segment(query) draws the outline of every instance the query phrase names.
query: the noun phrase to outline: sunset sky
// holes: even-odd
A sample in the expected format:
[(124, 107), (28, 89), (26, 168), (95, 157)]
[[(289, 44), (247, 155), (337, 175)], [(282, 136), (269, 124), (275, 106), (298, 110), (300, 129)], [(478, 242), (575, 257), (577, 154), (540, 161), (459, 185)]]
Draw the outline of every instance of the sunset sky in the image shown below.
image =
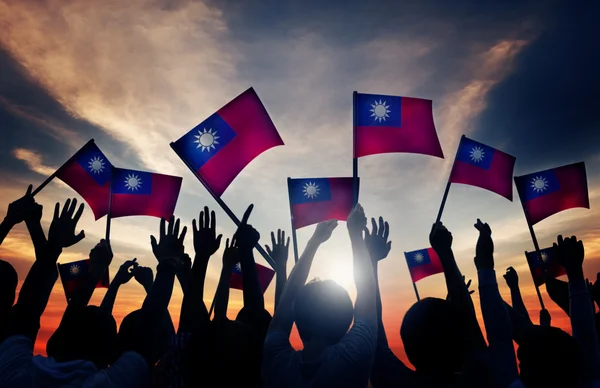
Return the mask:
[[(582, 161), (586, 161), (591, 209), (572, 209), (551, 217), (534, 226), (542, 249), (550, 245), (558, 232), (583, 238), (586, 249), (585, 275), (593, 279), (600, 270), (600, 121), (597, 110), (600, 105), (600, 47), (596, 17), (600, 3), (568, 7), (568, 1), (396, 1), (258, 0), (254, 1), (214, 0), (0, 0), (0, 217), (4, 217), (7, 203), (23, 195), (28, 184), (38, 185), (92, 137), (114, 165), (183, 176), (183, 186), (175, 212), (188, 226), (205, 204), (217, 212), (219, 232), (230, 237), (235, 226), (168, 146), (251, 85), (256, 89), (285, 143), (253, 160), (221, 197), (239, 217), (250, 202), (256, 205), (250, 220), (267, 244), (270, 230), (290, 228), (286, 177), (350, 176), (352, 172), (352, 91), (433, 99), (434, 119), (446, 159), (410, 154), (375, 155), (360, 159), (361, 201), (368, 216), (384, 216), (391, 226), (392, 252), (380, 266), (384, 319), (390, 342), (397, 354), (404, 357), (398, 330), (404, 313), (415, 300), (403, 252), (429, 247), (428, 234), (438, 209), (459, 138), (463, 134), (516, 156), (515, 175)], [(513, 202), (476, 187), (453, 185), (442, 220), (453, 233), (455, 254), (462, 272), (473, 281), (472, 289), (477, 289), (477, 276), (473, 261), (477, 231), (472, 227), (478, 217), (491, 225), (496, 246), (496, 269), (502, 294), (509, 300), (508, 288), (501, 276), (509, 265), (517, 269), (527, 307), (536, 323), (540, 307), (524, 256), (533, 246), (515, 189)], [(115, 256), (110, 268), (111, 279), (123, 262), (136, 256), (141, 265), (156, 267), (148, 236), (158, 233), (158, 218), (130, 217), (113, 220), (111, 240)], [(354, 294), (350, 244), (343, 222), (318, 253), (310, 277), (333, 278)], [(0, 257), (16, 266), (21, 284), (35, 256), (24, 225), (14, 228), (0, 248)], [(105, 217), (96, 222), (88, 208), (79, 223), (88, 238), (62, 253), (60, 264), (84, 258), (104, 234)], [(66, 304), (62, 286), (57, 282), (43, 320), (35, 351), (45, 353), (45, 341), (57, 326)], [(140, 307), (146, 293), (133, 279), (119, 294), (113, 311), (118, 323), (129, 312)], [(48, 228), (54, 203), (77, 195), (67, 186), (56, 180), (35, 197), (44, 207), (43, 227)], [(417, 283), (421, 296), (446, 297), (443, 275), (435, 275)], [(221, 267), (221, 250), (210, 261), (204, 301), (210, 306)], [(541, 292), (555, 324), (570, 331), (567, 317), (550, 301), (543, 286)], [(177, 283), (170, 307), (174, 321), (178, 318), (182, 295)], [(230, 319), (242, 306), (242, 293), (233, 289), (230, 299)], [(297, 232), (300, 252), (315, 228), (311, 225)], [(265, 294), (268, 307), (272, 312), (274, 282)], [(97, 290), (91, 302), (99, 303), (106, 290)], [(192, 236), (189, 232), (185, 245), (192, 256)], [(478, 292), (472, 296), (478, 309)]]

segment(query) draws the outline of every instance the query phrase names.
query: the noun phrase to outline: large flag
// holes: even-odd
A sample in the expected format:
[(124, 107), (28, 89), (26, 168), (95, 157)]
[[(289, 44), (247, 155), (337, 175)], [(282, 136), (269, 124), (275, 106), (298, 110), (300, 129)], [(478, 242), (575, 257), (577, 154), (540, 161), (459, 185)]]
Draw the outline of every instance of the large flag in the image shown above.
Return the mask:
[[(276, 272), (267, 267), (263, 266), (259, 264), (255, 264), (259, 280), (263, 293), (265, 292), (272, 280)], [(237, 263), (234, 267), (230, 279), (230, 288), (234, 288), (236, 289), (243, 290), (243, 277), (240, 263)]]
[(552, 215), (564, 210), (578, 207), (589, 208), (589, 202), (586, 171), (584, 162), (563, 166), (514, 178), (522, 204), (529, 224), (533, 225)]
[(443, 269), (441, 261), (432, 247), (404, 253), (413, 283), (432, 275), (443, 272)]
[(270, 148), (284, 144), (265, 108), (253, 88), (250, 88), (230, 102), (175, 142), (171, 144), (175, 152), (202, 181), (215, 196), (220, 197), (238, 174), (256, 157)]
[(357, 93), (354, 109), (356, 130), (355, 137), (354, 157), (359, 157), (383, 153), (398, 153), (396, 152), (425, 154), (443, 158), (443, 154), (435, 128), (432, 111), (432, 101), (423, 99), (406, 97)]
[(182, 178), (173, 176), (141, 171), (127, 169), (113, 168), (112, 177), (112, 191), (110, 207), (110, 216), (114, 218), (127, 216), (142, 215), (169, 218), (173, 215), (182, 183)]
[[(62, 264), (58, 264), (58, 268), (67, 301), (69, 301), (72, 297), (85, 283), (89, 277), (91, 261), (88, 259)], [(96, 288), (108, 288), (109, 284), (109, 274), (107, 269), (96, 286)]]
[(288, 185), (293, 229), (297, 229), (323, 221), (334, 219), (345, 221), (353, 208), (353, 178), (304, 178), (296, 179), (288, 178)]
[(553, 256), (553, 247), (542, 249), (541, 248), (539, 257), (536, 251), (530, 252), (525, 252), (535, 285), (538, 286), (545, 284), (545, 270), (550, 277), (555, 278), (566, 274), (566, 270)]
[(513, 172), (515, 161), (515, 157), (466, 137), (462, 136), (449, 180), (450, 182), (471, 185), (492, 191), (512, 201), (513, 195)]
[(68, 161), (57, 171), (56, 176), (76, 191), (87, 203), (92, 210), (96, 220), (102, 217), (108, 213), (108, 207), (110, 188), (111, 173), (112, 165), (104, 154), (92, 140), (83, 147)]

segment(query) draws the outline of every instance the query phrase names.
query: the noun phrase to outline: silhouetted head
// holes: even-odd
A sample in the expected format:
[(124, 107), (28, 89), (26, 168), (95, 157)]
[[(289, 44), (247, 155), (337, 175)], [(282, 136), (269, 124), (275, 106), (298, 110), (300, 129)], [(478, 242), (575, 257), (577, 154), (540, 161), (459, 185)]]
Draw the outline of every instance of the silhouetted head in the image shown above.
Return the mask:
[(18, 281), (18, 277), (17, 273), (11, 264), (5, 261), (0, 260), (0, 315), (5, 316), (4, 312), (8, 311), (12, 306), (14, 302), (16, 293), (16, 289)]
[(50, 338), (47, 344), (47, 354), (59, 362), (63, 362), (75, 360), (87, 360), (92, 362), (100, 369), (106, 368), (112, 359), (117, 333), (116, 323), (113, 316), (98, 306), (85, 306), (87, 307), (68, 308), (58, 328)]
[(404, 316), (400, 331), (407, 356), (418, 372), (437, 376), (453, 374), (461, 370), (465, 360), (466, 352), (463, 330), (459, 316), (450, 301), (437, 298), (425, 298), (413, 305)]
[(567, 388), (580, 386), (582, 358), (581, 350), (576, 340), (567, 333), (558, 328), (534, 326), (525, 331), (517, 353), (520, 365), (520, 377), (522, 381), (528, 388), (555, 387)]
[(353, 304), (346, 290), (332, 280), (320, 280), (316, 279), (304, 285), (295, 298), (294, 308), (295, 322), (300, 336), (303, 342), (319, 339), (327, 343), (334, 344), (340, 341), (347, 332), (353, 320)]
[(172, 325), (169, 315), (165, 313), (158, 329), (150, 327), (147, 317), (143, 313), (141, 309), (128, 313), (121, 323), (117, 337), (115, 360), (125, 351), (134, 350), (148, 355), (152, 360), (158, 360), (161, 355), (165, 353), (171, 344), (172, 340)]

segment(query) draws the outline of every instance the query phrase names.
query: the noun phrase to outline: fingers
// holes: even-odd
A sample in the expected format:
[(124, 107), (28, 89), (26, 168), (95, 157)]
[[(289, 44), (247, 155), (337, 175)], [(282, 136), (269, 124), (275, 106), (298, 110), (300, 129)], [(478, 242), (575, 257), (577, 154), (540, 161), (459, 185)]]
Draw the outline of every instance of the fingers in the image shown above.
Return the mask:
[(152, 235), (150, 237), (151, 241), (151, 245), (154, 252), (157, 249), (158, 245), (156, 238)]
[(60, 204), (57, 202), (55, 205), (54, 213), (53, 218), (55, 220), (59, 218)]
[(244, 214), (242, 219), (241, 224), (243, 225), (247, 224), (249, 218), (254, 206), (252, 203), (247, 209)]
[(70, 206), (71, 201), (70, 197), (69, 199), (67, 199), (62, 209), (60, 216), (60, 218), (63, 218), (67, 214), (69, 206)]
[(68, 214), (70, 218), (75, 212), (75, 209), (77, 205), (77, 199), (74, 198), (71, 203), (67, 214)]
[(223, 235), (221, 234), (219, 235), (218, 235), (216, 240), (217, 248), (217, 250), (219, 246), (220, 247), (221, 242)]
[(275, 249), (276, 243), (275, 235), (274, 232), (271, 232), (271, 242), (273, 249)]
[[(173, 234), (175, 237), (179, 236), (180, 223), (180, 219), (179, 218), (175, 220), (174, 225), (172, 232), (172, 236)], [(173, 219), (174, 218), (170, 219), (173, 220)]]
[[(285, 245), (286, 251), (289, 247), (290, 241), (290, 237), (288, 237)], [(600, 272), (599, 275), (600, 277)]]
[(230, 242), (229, 238), (226, 239), (226, 243), (225, 247), (226, 249), (230, 248)]
[(389, 223), (386, 221), (384, 224), (384, 226), (383, 239), (386, 240), (389, 238)]
[(164, 217), (162, 217), (160, 223), (160, 234), (159, 236), (160, 240), (164, 239), (166, 233), (165, 224), (166, 221)]
[(205, 227), (205, 216), (207, 216), (204, 211), (201, 211), (199, 215), (199, 228), (202, 229)]
[(76, 214), (75, 215), (73, 219), (75, 222), (76, 223), (78, 222), (83, 213), (84, 208), (84, 204), (82, 202), (79, 207)]
[(466, 284), (466, 286), (468, 289), (471, 285), (472, 281), (470, 278)]
[(267, 254), (271, 257), (273, 256), (272, 251), (268, 245), (265, 245), (265, 247)]
[[(216, 215), (214, 211), (211, 211), (210, 214), (210, 221), (209, 225), (210, 229), (215, 230), (216, 228)], [(207, 215), (208, 213), (208, 207), (206, 207)]]
[(31, 196), (32, 190), (32, 184), (30, 184), (27, 189), (26, 192), (25, 196), (27, 197)]
[(194, 234), (198, 233), (198, 231), (196, 221), (194, 218), (192, 221), (193, 232)]
[(179, 240), (180, 244), (183, 244), (187, 231), (187, 226), (184, 226), (181, 232), (181, 234), (178, 240)]
[(377, 224), (374, 218), (371, 218), (372, 229), (372, 233), (373, 235), (377, 235), (378, 229)]
[(74, 241), (72, 245), (76, 244), (85, 238), (85, 233), (83, 229), (79, 234), (74, 237)]
[(166, 235), (168, 236), (173, 235), (174, 221), (174, 216), (172, 215), (169, 220), (167, 228), (167, 232)]
[(378, 234), (379, 236), (383, 236), (384, 228), (384, 222), (383, 217), (380, 216), (379, 219), (379, 225)]
[(210, 222), (210, 214), (209, 210), (207, 206), (205, 206), (204, 209), (204, 223), (203, 227), (205, 228), (209, 228)]
[(558, 245), (562, 245), (564, 242), (563, 236), (562, 235), (558, 235), (557, 239)]

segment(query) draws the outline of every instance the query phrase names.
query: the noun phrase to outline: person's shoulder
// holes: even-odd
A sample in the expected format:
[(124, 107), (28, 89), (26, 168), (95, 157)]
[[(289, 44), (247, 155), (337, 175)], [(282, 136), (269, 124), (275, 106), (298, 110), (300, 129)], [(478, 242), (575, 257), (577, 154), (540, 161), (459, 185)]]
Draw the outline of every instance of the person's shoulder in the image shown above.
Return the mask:
[(359, 319), (355, 321), (350, 331), (346, 334), (342, 340), (342, 342), (353, 341), (359, 338), (370, 343), (375, 344), (377, 339), (377, 327), (368, 321)]
[(11, 352), (18, 351), (16, 352), (30, 351), (33, 357), (33, 343), (29, 337), (22, 335), (14, 335), (6, 338), (0, 345), (0, 357), (2, 357), (5, 352)]

